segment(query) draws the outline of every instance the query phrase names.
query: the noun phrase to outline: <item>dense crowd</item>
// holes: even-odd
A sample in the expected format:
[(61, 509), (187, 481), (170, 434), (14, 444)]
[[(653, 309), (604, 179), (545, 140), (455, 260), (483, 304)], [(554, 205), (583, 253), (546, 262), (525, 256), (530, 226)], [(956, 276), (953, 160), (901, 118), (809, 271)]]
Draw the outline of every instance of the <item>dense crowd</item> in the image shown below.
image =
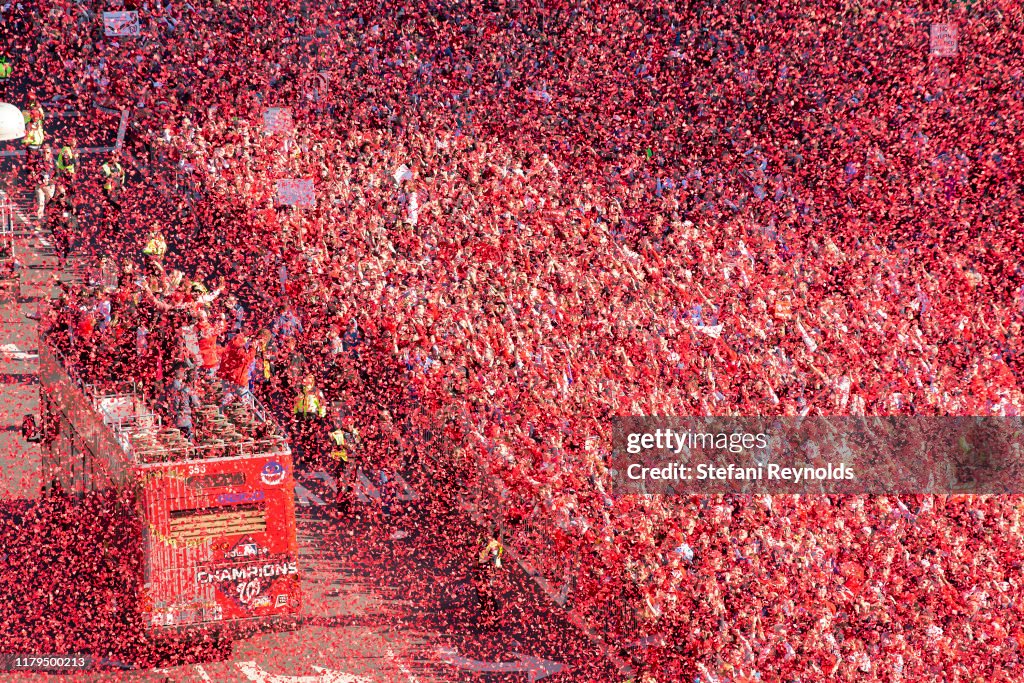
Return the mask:
[[(266, 379), (295, 392), (308, 372), (363, 432), (367, 458), (387, 467), (430, 467), (445, 457), (492, 493), (476, 502), (507, 526), (506, 542), (572, 588), (571, 604), (619, 641), (660, 633), (664, 643), (635, 653), (657, 680), (815, 680), (872, 676), (877, 680), (1012, 680), (1020, 674), (1022, 542), (1016, 498), (614, 498), (608, 473), (609, 419), (616, 415), (1020, 414), (1024, 291), (1018, 127), (1022, 104), (1019, 7), (1010, 1), (942, 10), (877, 3), (484, 3), (376, 5), (151, 6), (141, 38), (104, 40), (90, 3), (53, 11), (29, 30), (16, 68), (66, 75), (50, 93), (134, 108), (128, 150), (170, 210), (164, 217), (130, 196), (104, 227), (105, 248), (144, 262), (137, 245), (114, 240), (114, 224), (145, 234), (154, 220), (164, 221), (169, 264), (197, 280), (220, 274), (237, 297), (210, 332), (221, 345), (235, 310), (252, 333), (267, 326), (283, 360)], [(928, 28), (931, 21), (955, 21), (960, 30), (960, 56), (928, 59)], [(277, 206), (276, 181), (292, 177), (315, 181), (315, 208)], [(264, 110), (290, 106), (294, 125), (267, 135)], [(610, 611), (626, 595), (628, 614), (608, 619)]]

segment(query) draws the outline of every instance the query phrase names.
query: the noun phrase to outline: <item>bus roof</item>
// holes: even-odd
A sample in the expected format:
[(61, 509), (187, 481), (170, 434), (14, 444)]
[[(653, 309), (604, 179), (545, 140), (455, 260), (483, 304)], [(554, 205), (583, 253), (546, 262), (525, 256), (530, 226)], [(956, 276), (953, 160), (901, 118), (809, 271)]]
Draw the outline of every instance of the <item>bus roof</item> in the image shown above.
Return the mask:
[(291, 452), (284, 436), (261, 404), (250, 396), (223, 411), (215, 404), (205, 404), (196, 409), (195, 420), (204, 427), (202, 440), (189, 440), (176, 428), (165, 426), (161, 417), (135, 385), (128, 383), (100, 385), (83, 382), (73, 370), (69, 370), (60, 353), (42, 338), (40, 345), (40, 379), (51, 398), (76, 428), (96, 450), (115, 448), (122, 453), (122, 458), (137, 465), (145, 465), (206, 460), (240, 459), (284, 454)]

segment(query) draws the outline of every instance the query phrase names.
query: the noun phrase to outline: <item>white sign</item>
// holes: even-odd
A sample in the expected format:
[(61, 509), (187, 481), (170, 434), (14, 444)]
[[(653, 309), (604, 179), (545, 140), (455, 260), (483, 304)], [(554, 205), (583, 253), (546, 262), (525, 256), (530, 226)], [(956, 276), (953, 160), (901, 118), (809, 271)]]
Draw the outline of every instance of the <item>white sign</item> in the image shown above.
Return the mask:
[(396, 184), (400, 184), (404, 181), (408, 180), (412, 180), (413, 177), (410, 168), (404, 162), (393, 174)]
[(139, 36), (141, 29), (139, 19), (139, 15), (137, 11), (105, 11), (103, 14), (103, 19), (105, 35), (109, 37), (132, 36)]
[(316, 207), (314, 183), (312, 179), (280, 179), (276, 183), (277, 204), (285, 206)]
[(949, 57), (956, 56), (958, 52), (958, 29), (956, 25), (947, 23), (933, 23), (930, 28), (930, 55), (938, 57)]
[(539, 88), (528, 87), (526, 90), (527, 95), (534, 100), (546, 103), (550, 103), (552, 100), (552, 96), (547, 91), (546, 86), (543, 85)]
[(266, 135), (285, 134), (292, 132), (294, 125), (291, 109), (286, 107), (273, 107), (267, 109), (264, 113), (264, 131)]
[(951, 72), (949, 67), (940, 63), (936, 63), (932, 65), (930, 72), (936, 84), (941, 87), (949, 87), (951, 82), (950, 77)]
[(713, 338), (720, 338), (724, 325), (720, 323), (720, 324), (714, 326), (696, 325), (694, 326), (696, 330)]

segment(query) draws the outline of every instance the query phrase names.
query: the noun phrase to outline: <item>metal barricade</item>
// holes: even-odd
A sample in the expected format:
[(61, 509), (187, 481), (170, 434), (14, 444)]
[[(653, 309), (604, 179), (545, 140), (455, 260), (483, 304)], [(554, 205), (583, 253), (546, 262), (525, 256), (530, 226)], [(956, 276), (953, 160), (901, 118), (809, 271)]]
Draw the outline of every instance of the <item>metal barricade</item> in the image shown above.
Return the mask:
[(14, 208), (13, 203), (9, 196), (4, 192), (0, 190), (0, 238), (13, 238), (14, 214)]
[(14, 237), (14, 207), (9, 195), (3, 194), (0, 198), (0, 283), (6, 290), (18, 286), (19, 282)]

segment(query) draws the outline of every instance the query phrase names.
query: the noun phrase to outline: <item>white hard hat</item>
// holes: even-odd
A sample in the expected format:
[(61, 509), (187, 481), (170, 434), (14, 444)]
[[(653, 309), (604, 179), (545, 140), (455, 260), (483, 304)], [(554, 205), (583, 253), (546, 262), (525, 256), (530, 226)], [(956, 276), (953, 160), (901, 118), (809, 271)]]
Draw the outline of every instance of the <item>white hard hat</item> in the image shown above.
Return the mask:
[(25, 136), (25, 123), (23, 114), (16, 106), (6, 103), (0, 103), (0, 141), (18, 140)]

